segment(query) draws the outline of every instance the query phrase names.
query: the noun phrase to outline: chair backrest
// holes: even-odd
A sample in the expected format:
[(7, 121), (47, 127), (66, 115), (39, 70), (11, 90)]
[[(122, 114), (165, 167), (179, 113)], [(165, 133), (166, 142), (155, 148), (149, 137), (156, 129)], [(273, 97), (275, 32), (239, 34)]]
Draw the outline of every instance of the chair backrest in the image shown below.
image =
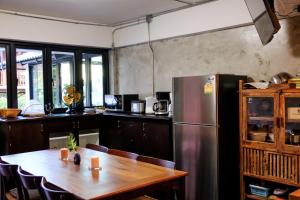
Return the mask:
[(20, 178), (22, 185), (23, 183), (24, 188), (29, 189), (37, 189), (41, 186), (40, 185), (42, 179), (42, 176), (36, 176), (32, 175), (29, 173), (25, 171), (19, 166), (17, 171)]
[(74, 195), (50, 183), (43, 177), (41, 183), (41, 187), (46, 200), (53, 200), (55, 199), (60, 200), (70, 200), (79, 199)]
[(18, 165), (10, 164), (7, 163), (1, 160), (0, 161), (0, 168), (1, 184), (1, 195), (3, 195), (8, 192), (9, 192), (9, 190), (15, 187), (16, 189), (17, 187), (18, 199), (23, 199), (23, 192), (20, 179), (17, 172)]
[(140, 161), (156, 165), (169, 168), (172, 169), (176, 168), (175, 167), (175, 163), (171, 161), (161, 159), (152, 157), (139, 155), (137, 159), (139, 161)]
[(130, 152), (120, 150), (114, 149), (109, 149), (108, 152), (110, 154), (118, 156), (127, 158), (136, 160), (138, 156), (138, 154)]
[(100, 145), (93, 144), (89, 143), (90, 144), (86, 144), (86, 148), (102, 152), (107, 153), (108, 152), (108, 148), (104, 146)]
[(39, 192), (41, 198), (43, 199), (43, 195), (44, 196), (41, 189), (41, 184), (42, 176), (36, 176), (32, 175), (29, 173), (25, 171), (19, 166), (17, 171), (21, 181), (22, 187), (23, 185), (24, 192), (24, 196), (26, 200), (30, 198), (29, 197), (28, 190), (37, 189)]

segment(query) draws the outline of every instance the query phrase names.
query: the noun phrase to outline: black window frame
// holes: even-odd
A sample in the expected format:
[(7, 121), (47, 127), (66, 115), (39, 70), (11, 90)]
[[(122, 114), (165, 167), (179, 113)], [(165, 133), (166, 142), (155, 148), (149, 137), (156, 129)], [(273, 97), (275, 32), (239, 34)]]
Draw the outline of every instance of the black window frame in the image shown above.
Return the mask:
[[(82, 66), (82, 54), (85, 53), (98, 54), (102, 55), (103, 61), (103, 99), (105, 94), (109, 93), (109, 61), (108, 54), (109, 48), (102, 48), (60, 44), (47, 43), (33, 42), (0, 39), (0, 46), (5, 47), (6, 51), (6, 57), (7, 61), (6, 64), (7, 72), (6, 70), (7, 80), (7, 104), (8, 108), (17, 108), (17, 82), (16, 59), (16, 49), (24, 49), (41, 50), (43, 53), (43, 62), (44, 96), (44, 104), (53, 103), (52, 100), (52, 51), (66, 52), (70, 52), (74, 53), (75, 57), (75, 61), (74, 72), (73, 74), (75, 87), (83, 94)], [(56, 112), (65, 111), (62, 109), (58, 109)], [(90, 107), (93, 105), (86, 105), (86, 107)]]

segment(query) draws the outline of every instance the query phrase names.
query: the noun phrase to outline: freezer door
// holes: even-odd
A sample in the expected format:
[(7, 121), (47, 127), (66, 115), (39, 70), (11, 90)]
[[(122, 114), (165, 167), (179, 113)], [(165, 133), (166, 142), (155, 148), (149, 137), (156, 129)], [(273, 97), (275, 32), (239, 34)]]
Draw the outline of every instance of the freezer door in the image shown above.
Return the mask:
[(182, 77), (173, 78), (173, 88), (174, 102), (173, 106), (174, 112), (174, 122), (182, 122), (196, 124), (212, 125), (216, 125), (217, 117), (216, 108), (217, 110), (216, 84), (218, 76), (214, 75), (206, 75), (208, 76)]
[(186, 179), (186, 200), (217, 200), (218, 196), (218, 190), (217, 181), (218, 176), (217, 167), (218, 163), (217, 158), (217, 131), (216, 127), (194, 125), (180, 124), (174, 124), (174, 156), (176, 165), (176, 169), (187, 171), (188, 175)]

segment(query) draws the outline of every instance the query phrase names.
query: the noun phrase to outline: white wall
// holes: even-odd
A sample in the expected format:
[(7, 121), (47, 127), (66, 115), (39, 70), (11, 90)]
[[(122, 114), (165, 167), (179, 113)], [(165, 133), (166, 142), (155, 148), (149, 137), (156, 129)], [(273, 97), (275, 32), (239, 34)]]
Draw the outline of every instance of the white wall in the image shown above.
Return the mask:
[[(153, 18), (151, 25), (151, 40), (155, 40), (190, 34), (229, 27), (250, 23), (253, 22), (252, 21), (244, 0), (218, 0), (212, 2), (181, 10), (163, 15)], [(114, 38), (116, 47), (124, 46), (146, 42), (148, 39), (147, 28), (147, 24), (143, 23), (138, 25), (122, 29), (116, 31)]]
[(54, 43), (74, 45), (88, 46), (99, 47), (105, 47), (110, 48), (112, 43), (112, 28), (89, 25), (76, 24), (63, 22), (53, 21), (20, 16), (13, 15), (0, 13), (0, 22), (1, 26), (0, 37), (2, 39), (9, 39), (29, 41)]

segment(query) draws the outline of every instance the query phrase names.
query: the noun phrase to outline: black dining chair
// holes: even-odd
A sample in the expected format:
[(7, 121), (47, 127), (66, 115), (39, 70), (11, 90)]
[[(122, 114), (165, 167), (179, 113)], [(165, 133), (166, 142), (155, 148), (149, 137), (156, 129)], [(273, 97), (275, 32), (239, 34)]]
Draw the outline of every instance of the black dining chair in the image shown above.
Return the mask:
[(109, 152), (108, 151), (108, 148), (105, 146), (99, 145), (88, 143), (87, 145), (86, 143), (86, 148), (98, 151), (105, 153)]
[(176, 168), (175, 167), (175, 162), (174, 162), (167, 160), (156, 158), (148, 156), (139, 155), (137, 159), (139, 161), (140, 161), (156, 165), (172, 169)]
[[(138, 197), (133, 200), (147, 200), (166, 199), (164, 200), (174, 199), (174, 193), (172, 190), (168, 190), (162, 189), (162, 191)], [(173, 169), (175, 168), (175, 162), (170, 161), (162, 159), (146, 156), (140, 155), (137, 158), (138, 161), (140, 161), (168, 168)]]
[(43, 177), (41, 181), (41, 186), (42, 192), (45, 198), (45, 200), (78, 200), (81, 198), (79, 198), (73, 194), (66, 191), (48, 182), (47, 182), (46, 178)]
[(23, 190), (24, 196), (24, 200), (33, 200), (44, 199), (43, 194), (41, 188), (41, 184), (42, 176), (35, 176), (25, 171), (19, 166), (17, 171), (20, 178)]
[(108, 152), (108, 154), (114, 155), (127, 158), (136, 160), (139, 155), (135, 153), (125, 151), (114, 149), (109, 149)]
[(1, 160), (1, 157), (0, 160), (0, 167), (1, 187), (1, 200), (5, 200), (6, 199), (11, 200), (24, 199), (23, 194), (23, 192), (20, 180), (18, 176), (17, 171), (18, 165), (9, 164)]

